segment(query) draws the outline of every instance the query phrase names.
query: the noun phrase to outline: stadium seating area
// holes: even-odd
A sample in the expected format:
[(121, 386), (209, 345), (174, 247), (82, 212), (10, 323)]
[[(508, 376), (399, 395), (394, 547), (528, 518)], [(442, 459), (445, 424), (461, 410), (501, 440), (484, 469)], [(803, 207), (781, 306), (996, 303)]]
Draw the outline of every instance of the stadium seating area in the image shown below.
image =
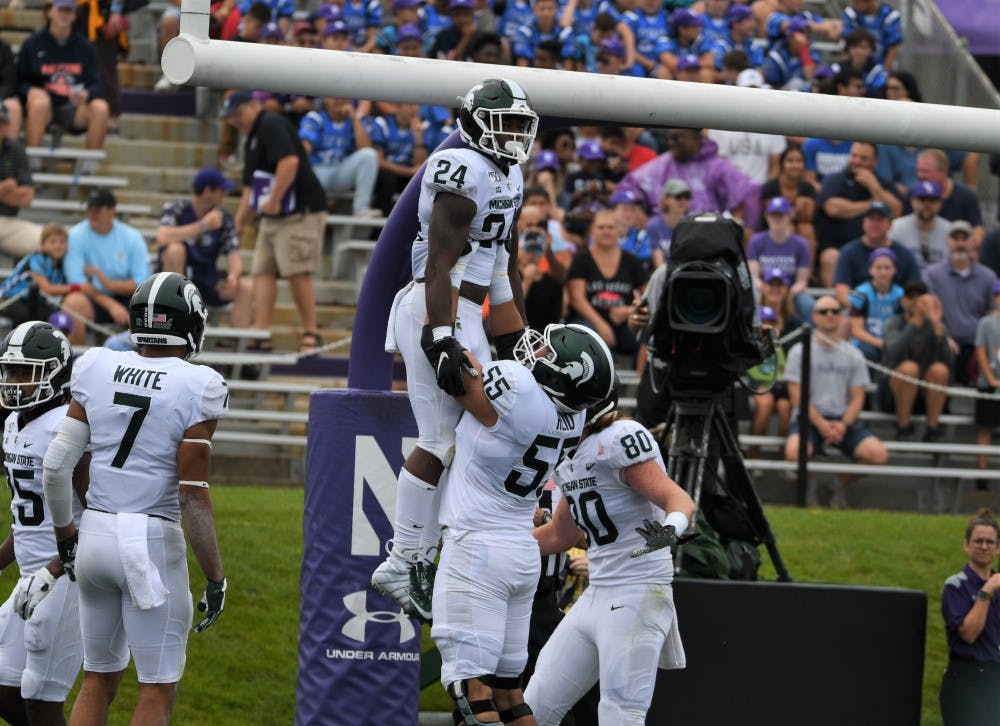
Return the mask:
[[(27, 149), (38, 169), (35, 173), (36, 199), (21, 216), (36, 221), (80, 222), (84, 196), (95, 186), (114, 189), (120, 217), (142, 232), (155, 256), (155, 233), (162, 205), (190, 193), (191, 175), (200, 168), (221, 166), (230, 178), (237, 178), (238, 159), (220, 158), (219, 92), (164, 87), (157, 61), (157, 22), (170, 3), (155, 1), (132, 16), (131, 55), (118, 66), (123, 111), (101, 150), (85, 149), (83, 137), (62, 133), (48, 133), (42, 146)], [(233, 392), (232, 416), (218, 430), (218, 480), (290, 483), (303, 478), (307, 395), (318, 388), (346, 384), (346, 348), (324, 352), (325, 365), (302, 366), (294, 353), (300, 335), (297, 316), (287, 287), (282, 284), (270, 339), (276, 354), (253, 353), (254, 332), (219, 328), (212, 330), (203, 362), (228, 370)], [(973, 478), (1000, 479), (991, 472), (974, 472), (974, 454), (999, 455), (1000, 447), (970, 448), (975, 439), (971, 408), (959, 403), (952, 407), (962, 411), (945, 417), (943, 443), (893, 442), (894, 418), (886, 414), (866, 413), (874, 431), (889, 441), (891, 467), (865, 479), (858, 489), (856, 505), (933, 510), (968, 509), (968, 497), (988, 497), (1000, 487), (983, 492), (964, 483)], [(349, 195), (332, 194), (322, 267), (315, 280), (320, 326), (325, 344), (349, 337), (353, 323), (353, 307), (382, 217), (351, 216)], [(821, 27), (838, 22), (845, 3), (810, 1), (805, 6), (814, 13), (808, 31), (815, 70), (843, 60), (843, 40)], [(26, 0), (24, 7), (0, 9), (0, 37), (15, 50), (44, 22), (40, 0)], [(779, 4), (760, 0), (751, 7), (759, 21), (754, 39), (746, 46), (761, 50), (759, 69), (769, 81), (777, 71), (767, 66), (767, 20)], [(774, 459), (784, 439), (767, 435), (744, 438), (744, 444), (760, 446), (762, 452), (748, 465), (760, 472), (782, 472), (789, 467)], [(382, 20), (376, 43), (392, 51), (403, 41), (392, 11), (419, 4), (398, 1), (381, 3)], [(296, 43), (316, 17), (317, 4), (301, 3), (281, 31), (288, 43)], [(557, 65), (586, 68), (603, 52), (615, 55), (618, 47), (604, 39), (574, 60), (566, 44)], [(793, 500), (792, 483), (778, 473), (758, 479), (763, 497), (777, 501)], [(421, 54), (446, 58), (453, 49), (435, 45), (430, 13), (421, 12)], [(524, 55), (517, 33), (493, 26), (508, 41), (502, 50), (541, 68), (543, 61)], [(624, 406), (633, 406), (637, 376), (625, 375)], [(572, 233), (572, 211), (565, 202), (553, 215)], [(536, 165), (526, 173), (532, 183), (545, 184), (544, 169)], [(449, 3), (435, 3), (437, 20), (446, 28)], [(245, 265), (252, 255), (253, 233), (242, 236)], [(488, 3), (476, 3), (475, 19), (485, 23)], [(257, 368), (257, 380), (240, 380), (246, 366)], [(0, 272), (9, 272), (17, 260), (0, 257)], [(645, 133), (637, 143), (661, 143), (656, 133)], [(687, 57), (682, 48), (664, 48), (677, 61)], [(546, 152), (559, 153), (555, 140), (538, 144)], [(845, 472), (843, 460), (832, 456), (826, 464)], [(239, 196), (228, 196), (224, 207), (234, 213)], [(684, 78), (676, 68), (659, 76)], [(83, 161), (96, 161), (96, 169), (83, 169)], [(594, 2), (593, 6), (614, 10), (614, 5)], [(930, 466), (938, 470), (933, 478), (924, 475)], [(670, 10), (690, 3), (664, 3)], [(533, 35), (534, 48), (547, 48)], [(438, 130), (450, 131), (448, 118)], [(531, 27), (530, 10), (522, 22)], [(707, 44), (697, 56), (711, 52)]]

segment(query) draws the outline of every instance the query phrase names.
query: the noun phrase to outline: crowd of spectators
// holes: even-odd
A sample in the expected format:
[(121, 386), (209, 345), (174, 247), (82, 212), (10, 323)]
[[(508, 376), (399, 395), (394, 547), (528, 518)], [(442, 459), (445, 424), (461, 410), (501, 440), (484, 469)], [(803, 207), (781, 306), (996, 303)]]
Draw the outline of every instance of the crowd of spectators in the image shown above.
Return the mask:
[[(525, 168), (525, 201), (518, 229), (528, 320), (537, 329), (562, 318), (593, 326), (623, 360), (643, 365), (643, 345), (626, 323), (652, 272), (667, 263), (673, 229), (686, 215), (720, 211), (743, 222), (749, 265), (770, 325), (785, 334), (814, 317), (815, 288), (831, 289), (842, 318), (839, 335), (866, 360), (928, 382), (989, 386), (998, 355), (984, 344), (980, 321), (995, 310), (994, 287), (1000, 268), (1000, 229), (988, 235), (975, 190), (978, 180), (978, 155), (945, 150), (694, 128), (653, 129), (580, 127), (544, 129)], [(580, 71), (921, 103), (917, 80), (896, 62), (903, 38), (899, 13), (880, 0), (853, 0), (838, 19), (816, 17), (800, 0), (705, 0), (695, 3), (640, 0), (628, 9), (607, 0), (507, 0), (404, 0), (325, 3), (305, 17), (290, 0), (223, 0), (212, 5), (210, 35), (225, 40)], [(159, 267), (193, 273), (215, 303), (233, 303), (233, 323), (269, 327), (277, 277), (290, 279), (303, 328), (302, 351), (320, 344), (310, 275), (316, 268), (322, 214), (343, 201), (357, 217), (382, 217), (430, 152), (455, 129), (452, 108), (235, 90), (225, 101), (219, 146), (220, 166), (233, 179), (242, 164), (243, 200), (234, 220), (220, 209), (231, 183), (212, 169), (195, 178), (192, 197), (167, 206), (157, 238)], [(29, 164), (17, 139), (23, 125), (25, 144), (34, 145), (53, 122), (97, 149), (120, 111), (114, 62), (127, 38), (129, 3), (75, 5), (75, 0), (55, 0), (46, 10), (47, 25), (25, 42), (17, 59), (0, 43), (5, 97), (0, 112), (0, 251), (18, 257), (36, 253), (21, 275), (38, 274), (41, 227), (15, 217), (32, 199)], [(896, 413), (898, 438), (915, 438), (913, 414), (926, 413), (925, 440), (938, 440), (945, 395), (877, 372), (873, 405)], [(85, 317), (118, 321), (123, 287), (74, 271), (66, 304)], [(259, 223), (252, 287), (239, 262), (238, 236), (257, 216)], [(177, 31), (178, 8), (172, 6), (161, 20), (161, 46)], [(821, 66), (816, 42), (840, 43), (836, 62)], [(781, 386), (767, 409), (787, 412), (787, 391)], [(87, 224), (96, 231), (101, 200), (90, 200)], [(222, 256), (230, 265), (222, 274), (212, 266)], [(768, 424), (758, 410), (754, 431)]]

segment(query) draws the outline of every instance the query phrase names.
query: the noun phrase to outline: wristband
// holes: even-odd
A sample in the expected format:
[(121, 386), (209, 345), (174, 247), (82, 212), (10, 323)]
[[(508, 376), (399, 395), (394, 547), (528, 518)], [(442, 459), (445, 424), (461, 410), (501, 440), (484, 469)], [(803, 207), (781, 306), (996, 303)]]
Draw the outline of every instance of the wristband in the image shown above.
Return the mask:
[(432, 329), (432, 341), (437, 342), (447, 337), (451, 337), (453, 333), (451, 326), (439, 326)]
[(82, 286), (78, 283), (73, 283), (69, 285), (69, 290), (72, 292), (76, 292), (80, 290)]
[(689, 525), (688, 517), (682, 512), (675, 511), (669, 513), (666, 518), (666, 525), (672, 525), (675, 531), (675, 535), (679, 537), (683, 535)]

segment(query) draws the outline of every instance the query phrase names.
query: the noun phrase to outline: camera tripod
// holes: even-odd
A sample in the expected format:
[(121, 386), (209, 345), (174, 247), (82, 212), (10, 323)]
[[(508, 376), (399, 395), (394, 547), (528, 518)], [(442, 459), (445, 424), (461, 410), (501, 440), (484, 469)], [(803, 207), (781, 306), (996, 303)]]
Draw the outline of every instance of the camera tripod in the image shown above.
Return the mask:
[[(764, 544), (780, 581), (790, 582), (791, 578), (778, 551), (775, 538), (743, 461), (743, 456), (722, 404), (723, 393), (712, 393), (700, 398), (676, 393), (663, 436), (670, 437), (667, 468), (669, 476), (689, 493), (698, 509), (702, 509), (703, 498), (713, 503), (703, 510), (710, 524), (725, 538), (745, 540), (755, 545)], [(676, 571), (681, 572), (683, 545), (678, 548), (675, 560)], [(720, 459), (723, 465), (725, 477), (717, 477)], [(710, 475), (706, 485), (706, 472)]]

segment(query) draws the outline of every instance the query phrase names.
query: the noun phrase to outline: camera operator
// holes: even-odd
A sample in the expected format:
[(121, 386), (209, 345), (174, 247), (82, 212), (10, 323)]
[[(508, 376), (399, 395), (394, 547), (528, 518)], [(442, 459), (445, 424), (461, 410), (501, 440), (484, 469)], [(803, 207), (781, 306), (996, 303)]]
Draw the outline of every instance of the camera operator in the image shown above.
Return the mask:
[(518, 266), (521, 277), (528, 325), (534, 330), (544, 330), (545, 326), (559, 321), (562, 314), (563, 286), (566, 276), (566, 267), (552, 249), (552, 238), (546, 227), (546, 221), (540, 208), (536, 206), (523, 207), (518, 223), (519, 241)]

